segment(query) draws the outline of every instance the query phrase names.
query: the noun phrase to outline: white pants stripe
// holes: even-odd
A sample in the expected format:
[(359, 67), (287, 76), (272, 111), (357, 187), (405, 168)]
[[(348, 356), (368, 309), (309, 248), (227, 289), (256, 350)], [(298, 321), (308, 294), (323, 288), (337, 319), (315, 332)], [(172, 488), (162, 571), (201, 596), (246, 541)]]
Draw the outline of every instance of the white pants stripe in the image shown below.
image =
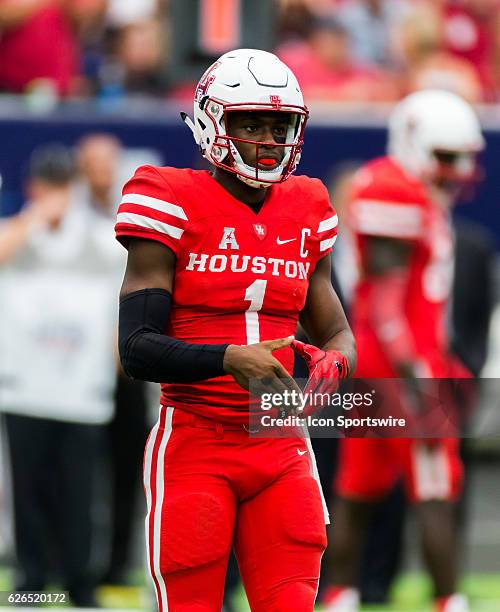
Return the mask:
[[(155, 586), (159, 612), (168, 612), (168, 601), (165, 582), (162, 576), (160, 566), (161, 524), (164, 493), (164, 484), (165, 452), (172, 430), (173, 407), (159, 410), (166, 410), (164, 429), (160, 429), (161, 418), (152, 430), (146, 449), (144, 469), (144, 480), (148, 510), (145, 523), (148, 566)], [(156, 455), (156, 471), (151, 472)], [(152, 534), (152, 547), (150, 547), (150, 538)], [(154, 514), (151, 512), (154, 504)]]
[(324, 517), (325, 525), (330, 525), (330, 519), (329, 512), (323, 492), (317, 466), (314, 452), (309, 435), (308, 429), (305, 424), (302, 428), (306, 445), (308, 450), (310, 469), (312, 475), (316, 481), (320, 493)]
[(415, 478), (415, 485), (418, 501), (443, 500), (449, 499), (451, 491), (452, 478), (451, 480), (449, 461), (445, 447), (439, 444), (434, 447), (428, 447), (424, 444), (416, 443), (413, 449), (413, 458)]

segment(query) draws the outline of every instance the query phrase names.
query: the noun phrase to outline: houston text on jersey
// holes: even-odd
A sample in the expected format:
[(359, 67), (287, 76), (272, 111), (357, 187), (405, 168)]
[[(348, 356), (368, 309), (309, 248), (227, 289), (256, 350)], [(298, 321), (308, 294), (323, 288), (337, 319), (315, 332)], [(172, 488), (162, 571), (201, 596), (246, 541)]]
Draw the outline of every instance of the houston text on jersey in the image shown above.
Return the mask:
[(288, 278), (298, 278), (303, 280), (307, 280), (310, 266), (310, 262), (299, 262), (292, 260), (287, 260), (276, 258), (268, 258), (260, 256), (252, 257), (248, 255), (233, 254), (229, 256), (219, 254), (215, 255), (190, 253), (188, 262), (186, 266), (187, 271), (203, 272), (208, 271), (217, 273), (229, 270), (236, 273), (242, 273), (248, 271), (260, 275), (270, 271), (274, 277), (283, 274)]

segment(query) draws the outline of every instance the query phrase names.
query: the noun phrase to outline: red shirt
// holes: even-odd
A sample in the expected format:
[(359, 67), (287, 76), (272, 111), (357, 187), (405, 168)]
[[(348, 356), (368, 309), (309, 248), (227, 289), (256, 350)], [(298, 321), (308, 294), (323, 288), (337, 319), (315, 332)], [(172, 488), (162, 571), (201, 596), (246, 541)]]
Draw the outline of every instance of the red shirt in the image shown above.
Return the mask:
[(373, 327), (369, 310), (373, 279), (367, 273), (367, 237), (374, 236), (410, 241), (413, 245), (408, 272), (408, 283), (404, 309), (404, 313), (412, 332), (412, 341), (417, 354), (427, 365), (435, 376), (445, 376), (440, 364), (445, 363), (448, 350), (446, 327), (447, 304), (450, 294), (453, 271), (453, 241), (450, 223), (444, 211), (429, 198), (426, 188), (420, 181), (407, 173), (392, 158), (384, 157), (369, 163), (357, 174), (354, 184), (349, 219), (357, 242), (361, 279), (356, 288), (352, 309), (354, 334), (361, 348), (356, 372), (358, 376), (373, 377), (396, 376)]
[[(310, 277), (318, 261), (330, 253), (337, 234), (337, 216), (330, 203), (327, 191), (319, 180), (298, 176), (271, 187), (264, 205), (258, 214), (231, 195), (205, 171), (144, 166), (125, 185), (117, 219), (116, 231), (118, 239), (126, 245), (128, 238), (134, 236), (158, 241), (169, 247), (176, 256), (173, 302), (167, 334), (190, 343), (228, 343), (241, 345), (295, 335), (299, 314), (305, 303)], [(250, 396), (229, 375), (197, 383), (162, 385), (162, 403), (222, 421), (248, 422)], [(289, 348), (273, 353), (291, 373), (293, 365), (293, 352)]]
[(58, 6), (49, 6), (38, 11), (24, 22), (10, 29), (0, 32), (0, 89), (15, 93), (23, 93), (31, 82), (40, 78), (51, 79), (55, 84), (59, 93), (63, 95), (70, 93), (73, 79), (79, 74), (79, 51), (77, 42), (67, 18)]

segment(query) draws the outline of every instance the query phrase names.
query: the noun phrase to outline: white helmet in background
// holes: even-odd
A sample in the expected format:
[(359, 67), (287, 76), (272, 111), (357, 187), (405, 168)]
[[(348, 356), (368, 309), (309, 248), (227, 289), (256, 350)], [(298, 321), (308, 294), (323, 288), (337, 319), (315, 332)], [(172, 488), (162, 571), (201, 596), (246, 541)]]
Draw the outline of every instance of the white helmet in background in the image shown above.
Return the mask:
[(423, 180), (432, 181), (446, 180), (464, 182), (474, 179), (477, 169), (476, 156), (484, 147), (484, 141), (478, 119), (472, 107), (457, 95), (445, 90), (422, 90), (408, 96), (395, 107), (389, 121), (388, 153), (408, 171)]
[[(204, 74), (196, 87), (194, 103), (194, 122), (184, 112), (181, 116), (191, 129), (204, 157), (212, 164), (234, 173), (244, 182), (253, 187), (268, 187), (272, 184), (284, 181), (295, 171), (300, 159), (304, 130), (308, 114), (298, 82), (291, 70), (274, 54), (254, 49), (240, 49), (223, 54)], [(227, 113), (234, 111), (267, 111), (287, 113), (291, 116), (288, 131), (283, 144), (271, 144), (284, 147), (284, 156), (279, 166), (269, 170), (262, 169), (245, 164), (234, 143), (239, 142), (255, 142), (232, 137), (227, 134)], [(271, 143), (257, 143), (256, 147)]]

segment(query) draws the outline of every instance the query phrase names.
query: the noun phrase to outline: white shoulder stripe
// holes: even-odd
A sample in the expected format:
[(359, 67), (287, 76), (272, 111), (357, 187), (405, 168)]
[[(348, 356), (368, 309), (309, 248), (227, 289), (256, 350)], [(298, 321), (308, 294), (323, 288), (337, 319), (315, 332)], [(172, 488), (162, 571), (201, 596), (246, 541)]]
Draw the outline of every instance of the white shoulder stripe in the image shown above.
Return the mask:
[(358, 200), (354, 202), (354, 213), (353, 218), (357, 231), (361, 233), (376, 235), (383, 235), (404, 238), (416, 238), (420, 236), (423, 230), (423, 212), (421, 208), (418, 204), (389, 202), (377, 200)]
[(399, 214), (405, 216), (418, 216), (422, 214), (422, 206), (416, 202), (403, 202), (372, 199), (357, 199), (354, 203), (358, 206), (365, 208), (367, 207), (382, 211), (390, 211), (395, 214)]
[(121, 204), (136, 204), (145, 206), (177, 217), (186, 220), (188, 219), (182, 207), (172, 203), (149, 196), (138, 194), (125, 194), (122, 199)]
[(181, 229), (155, 219), (150, 218), (145, 216), (132, 213), (119, 213), (117, 216), (117, 223), (125, 223), (139, 226), (143, 228), (152, 229), (177, 239), (180, 239), (184, 230)]
[(414, 227), (387, 221), (383, 219), (368, 219), (363, 217), (359, 217), (355, 225), (357, 233), (378, 236), (406, 239), (416, 239), (421, 237), (422, 232), (420, 227)]
[(320, 233), (334, 228), (337, 227), (338, 223), (338, 218), (337, 214), (336, 214), (331, 217), (324, 220), (320, 223), (317, 231)]
[(333, 237), (333, 238), (321, 241), (320, 244), (320, 252), (322, 252), (332, 247), (337, 239), (337, 235)]

